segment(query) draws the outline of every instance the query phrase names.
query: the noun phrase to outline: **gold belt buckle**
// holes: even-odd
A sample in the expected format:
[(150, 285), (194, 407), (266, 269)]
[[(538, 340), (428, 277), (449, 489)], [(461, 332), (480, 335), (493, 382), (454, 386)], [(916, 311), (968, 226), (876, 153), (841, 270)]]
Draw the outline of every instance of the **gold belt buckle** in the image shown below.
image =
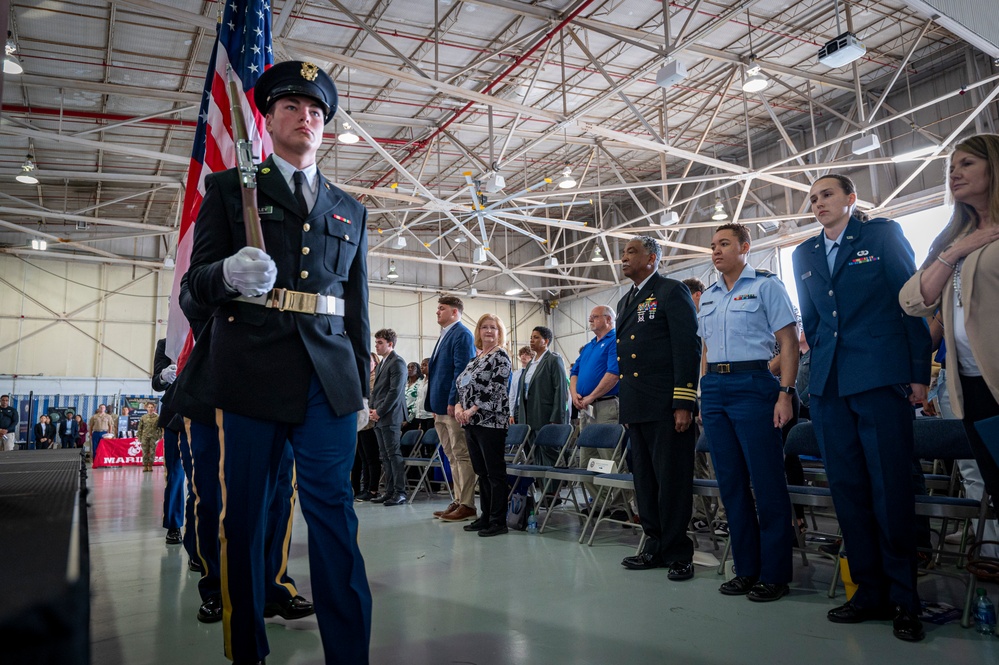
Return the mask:
[(301, 292), (286, 291), (282, 311), (290, 311), (294, 312), (315, 314), (318, 295)]
[(716, 372), (722, 374), (726, 374), (731, 372), (731, 368), (729, 363), (720, 363), (716, 365)]

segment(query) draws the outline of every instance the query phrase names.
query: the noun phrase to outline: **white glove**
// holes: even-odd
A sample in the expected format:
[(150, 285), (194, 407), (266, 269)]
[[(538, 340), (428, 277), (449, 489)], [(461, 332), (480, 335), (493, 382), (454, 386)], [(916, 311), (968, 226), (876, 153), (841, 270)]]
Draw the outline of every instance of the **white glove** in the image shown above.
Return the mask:
[(276, 280), (277, 270), (274, 261), (262, 250), (252, 247), (243, 247), (240, 251), (224, 260), (223, 265), (223, 275), (227, 286), (238, 291), (243, 296), (256, 296), (266, 293), (272, 289)]
[(168, 384), (172, 384), (176, 380), (177, 376), (177, 364), (171, 364), (163, 369), (160, 373), (160, 377), (163, 382)]
[(357, 431), (360, 431), (369, 424), (369, 403), (367, 398), (362, 398), (362, 409), (357, 412)]

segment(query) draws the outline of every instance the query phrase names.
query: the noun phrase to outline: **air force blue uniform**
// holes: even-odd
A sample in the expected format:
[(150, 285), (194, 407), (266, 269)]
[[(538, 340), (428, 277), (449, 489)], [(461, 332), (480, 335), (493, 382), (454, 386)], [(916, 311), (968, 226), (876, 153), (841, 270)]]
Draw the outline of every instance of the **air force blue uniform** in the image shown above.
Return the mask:
[(805, 334), (811, 348), (810, 409), (849, 557), (850, 574), (858, 586), (853, 605), (869, 610), (896, 604), (912, 612), (920, 609), (915, 587), (914, 506), (911, 473), (913, 450), (913, 412), (908, 401), (909, 384), (930, 382), (931, 340), (924, 321), (904, 315), (898, 303), (898, 292), (915, 270), (913, 251), (896, 222), (881, 218), (864, 222), (853, 216), (841, 236), (831, 261), (824, 233), (801, 244), (792, 255)]
[(792, 549), (791, 507), (785, 476), (781, 431), (772, 424), (780, 384), (767, 367), (776, 342), (774, 333), (796, 321), (792, 306), (783, 284), (773, 273), (757, 270), (747, 265), (730, 291), (722, 278), (703, 293), (698, 314), (698, 332), (705, 345), (708, 371), (701, 379), (701, 416), (716, 472), (722, 499), (728, 514), (733, 555), (739, 575), (756, 578), (766, 584), (786, 584), (792, 580)]

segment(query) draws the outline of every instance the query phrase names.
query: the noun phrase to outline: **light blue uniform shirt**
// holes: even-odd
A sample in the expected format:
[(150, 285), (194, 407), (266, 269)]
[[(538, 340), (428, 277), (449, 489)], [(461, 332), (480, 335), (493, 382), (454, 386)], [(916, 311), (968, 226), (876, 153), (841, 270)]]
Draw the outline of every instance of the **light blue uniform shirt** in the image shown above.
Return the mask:
[(791, 302), (783, 284), (776, 276), (758, 275), (752, 265), (747, 265), (732, 289), (728, 290), (722, 277), (701, 295), (698, 316), (698, 334), (707, 345), (707, 363), (768, 360), (772, 357), (776, 341), (775, 332), (796, 321)]

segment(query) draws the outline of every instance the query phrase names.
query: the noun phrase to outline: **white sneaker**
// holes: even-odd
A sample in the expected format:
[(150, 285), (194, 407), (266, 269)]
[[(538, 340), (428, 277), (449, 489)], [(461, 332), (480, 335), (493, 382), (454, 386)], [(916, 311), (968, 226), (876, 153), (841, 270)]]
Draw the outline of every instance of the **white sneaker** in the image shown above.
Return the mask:
[[(962, 537), (964, 533), (964, 529), (960, 529), (946, 536), (944, 539), (945, 543), (955, 545), (961, 545)], [(968, 542), (969, 544), (974, 542), (974, 535), (969, 533), (968, 536)]]

